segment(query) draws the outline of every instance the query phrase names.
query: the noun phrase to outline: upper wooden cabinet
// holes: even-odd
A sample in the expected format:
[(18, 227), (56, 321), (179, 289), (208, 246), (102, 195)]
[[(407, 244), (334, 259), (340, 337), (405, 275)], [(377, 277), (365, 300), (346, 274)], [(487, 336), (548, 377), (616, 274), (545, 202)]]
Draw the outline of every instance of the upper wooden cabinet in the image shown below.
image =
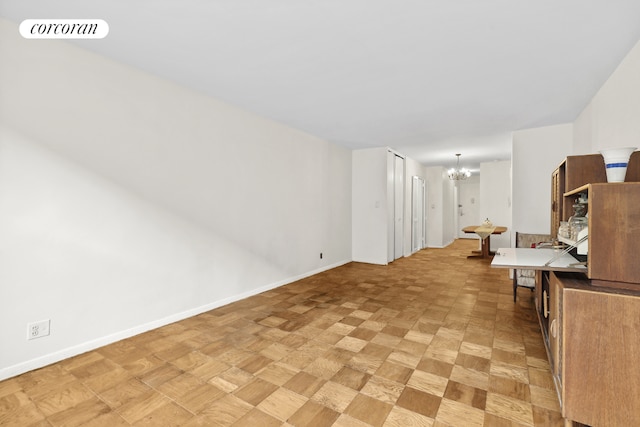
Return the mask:
[[(551, 236), (556, 237), (561, 221), (567, 221), (573, 214), (574, 197), (564, 197), (564, 193), (569, 193), (587, 184), (594, 183), (607, 183), (604, 160), (601, 154), (588, 154), (590, 155), (568, 156), (552, 174), (552, 186), (551, 193), (552, 197), (551, 210)], [(632, 153), (626, 173), (625, 182), (640, 182), (640, 151)]]
[(624, 183), (605, 183), (589, 184), (575, 190), (564, 198), (571, 198), (575, 194), (582, 191), (588, 195), (588, 227), (589, 231), (588, 244), (588, 276), (596, 285), (626, 287), (631, 283), (640, 288), (640, 262), (638, 262), (640, 251), (640, 182), (626, 182)]

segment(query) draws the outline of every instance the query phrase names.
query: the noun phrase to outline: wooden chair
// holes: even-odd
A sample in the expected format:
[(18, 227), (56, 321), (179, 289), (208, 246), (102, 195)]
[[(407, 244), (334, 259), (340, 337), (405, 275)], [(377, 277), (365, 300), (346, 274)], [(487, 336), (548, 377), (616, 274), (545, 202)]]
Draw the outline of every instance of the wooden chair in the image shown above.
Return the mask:
[[(513, 276), (513, 294), (514, 302), (516, 302), (517, 291), (517, 287), (522, 287), (529, 288), (532, 292), (535, 287), (535, 270), (521, 269), (514, 269)], [(552, 239), (549, 234), (533, 234), (516, 232), (515, 239), (515, 248), (530, 248), (542, 242), (550, 242)]]

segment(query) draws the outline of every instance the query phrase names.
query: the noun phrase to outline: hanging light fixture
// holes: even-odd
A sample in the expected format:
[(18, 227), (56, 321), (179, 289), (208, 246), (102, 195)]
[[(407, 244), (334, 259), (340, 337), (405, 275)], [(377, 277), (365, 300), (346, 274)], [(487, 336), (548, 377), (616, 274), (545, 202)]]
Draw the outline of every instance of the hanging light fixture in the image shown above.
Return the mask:
[(471, 173), (468, 169), (462, 168), (461, 170), (459, 163), (461, 154), (456, 154), (457, 158), (457, 164), (456, 168), (452, 168), (448, 170), (448, 175), (450, 180), (464, 180), (468, 178), (471, 174)]

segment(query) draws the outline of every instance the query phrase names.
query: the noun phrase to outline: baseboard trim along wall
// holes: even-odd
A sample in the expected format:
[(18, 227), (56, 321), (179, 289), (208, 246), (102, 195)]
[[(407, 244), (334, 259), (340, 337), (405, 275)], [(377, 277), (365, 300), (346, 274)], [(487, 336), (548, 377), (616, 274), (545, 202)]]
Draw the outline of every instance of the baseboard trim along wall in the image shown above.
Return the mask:
[(347, 259), (297, 276), (292, 277), (246, 292), (239, 294), (198, 307), (112, 334), (105, 336), (33, 359), (15, 365), (0, 369), (0, 381), (73, 357), (139, 334), (182, 320), (186, 319), (229, 304), (279, 287), (343, 265), (352, 261)]

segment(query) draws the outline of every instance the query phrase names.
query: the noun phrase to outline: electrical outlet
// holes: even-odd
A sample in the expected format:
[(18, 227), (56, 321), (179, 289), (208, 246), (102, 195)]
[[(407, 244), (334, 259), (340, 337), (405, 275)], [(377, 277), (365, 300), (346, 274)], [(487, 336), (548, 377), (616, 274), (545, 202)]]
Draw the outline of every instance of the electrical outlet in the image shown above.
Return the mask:
[(50, 335), (50, 319), (46, 319), (41, 321), (29, 323), (27, 326), (27, 339), (30, 340)]

